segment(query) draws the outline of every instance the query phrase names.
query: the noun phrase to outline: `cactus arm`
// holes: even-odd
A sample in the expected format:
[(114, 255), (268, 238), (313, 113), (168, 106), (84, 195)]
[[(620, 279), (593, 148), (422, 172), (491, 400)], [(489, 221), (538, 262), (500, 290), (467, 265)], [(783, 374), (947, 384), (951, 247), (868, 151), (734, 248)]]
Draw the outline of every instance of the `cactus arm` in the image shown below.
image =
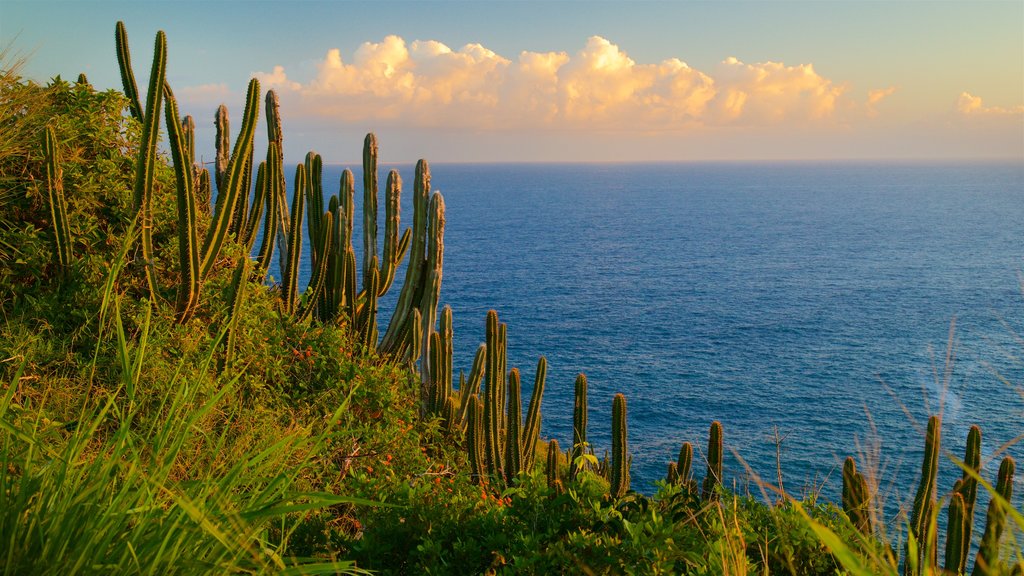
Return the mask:
[(307, 180), (303, 164), (297, 164), (296, 169), (291, 214), (292, 221), (289, 227), (288, 256), (288, 262), (282, 282), (282, 289), (283, 307), (285, 315), (292, 315), (295, 310), (297, 295), (297, 284), (299, 260), (301, 254), (302, 240), (302, 221), (305, 205), (305, 191)]
[(484, 408), (477, 395), (471, 395), (463, 403), (468, 407), (466, 416), (468, 420), (466, 442), (473, 480), (477, 483), (481, 483), (486, 475), (484, 440)]
[(219, 195), (226, 192), (226, 182), (230, 157), (230, 124), (228, 110), (223, 103), (216, 109), (214, 122), (216, 131), (215, 136), (216, 155), (215, 158), (215, 181)]
[(962, 561), (961, 572), (965, 571), (966, 561), (969, 556), (971, 540), (973, 535), (973, 521), (977, 497), (978, 483), (975, 476), (979, 477), (982, 471), (981, 448), (982, 435), (979, 426), (972, 426), (968, 434), (964, 463), (966, 467), (974, 471), (976, 476), (970, 474), (967, 470), (963, 471), (959, 492), (964, 500), (964, 506), (963, 515), (965, 524), (964, 529), (963, 547), (960, 557)]
[(65, 269), (70, 266), (72, 256), (71, 239), (67, 213), (66, 199), (64, 193), (59, 155), (56, 144), (56, 138), (52, 127), (47, 126), (44, 132), (43, 143), (43, 151), (45, 160), (48, 200), (54, 233), (55, 245), (59, 265)]
[[(319, 155), (312, 151), (306, 154), (305, 165), (307, 177), (309, 181), (306, 191), (309, 217), (306, 219), (309, 239), (321, 238), (322, 216), (324, 212), (322, 178), (322, 159)], [(321, 257), (320, 247), (311, 240), (311, 264), (314, 269), (318, 267)]]
[(505, 468), (504, 469), (506, 486), (511, 486), (514, 480), (522, 470), (522, 446), (521, 391), (520, 375), (518, 369), (514, 368), (510, 371), (508, 379), (506, 423), (507, 421), (504, 457)]
[(393, 282), (398, 264), (402, 256), (398, 232), (400, 224), (401, 179), (399, 173), (395, 170), (391, 170), (388, 175), (386, 186), (385, 201), (385, 227), (381, 279), (381, 288), (379, 296), (383, 296), (390, 288)]
[[(280, 278), (284, 278), (288, 260), (287, 249), (290, 236), (289, 232), (290, 218), (286, 184), (283, 166), (278, 174), (279, 180), (277, 190), (279, 195), (274, 202), (278, 212), (276, 220), (277, 230), (275, 237), (277, 244), (279, 271)], [(275, 144), (283, 162), (283, 140), (281, 124), (279, 99), (275, 91), (269, 90), (266, 95), (266, 113), (268, 141)]]
[(711, 424), (709, 432), (709, 438), (707, 456), (707, 470), (702, 489), (702, 500), (707, 501), (717, 500), (716, 487), (720, 485), (722, 480), (723, 438), (723, 432), (721, 423), (716, 421)]
[(266, 190), (265, 202), (267, 207), (264, 213), (263, 235), (260, 247), (257, 253), (257, 273), (261, 284), (270, 265), (275, 244), (276, 234), (279, 227), (277, 221), (280, 216), (280, 211), (276, 209), (280, 196), (279, 189), (280, 183), (279, 174), (283, 168), (280, 153), (276, 143), (270, 141), (268, 145), (267, 158), (265, 162), (266, 170), (264, 182)]
[(247, 255), (243, 255), (240, 259), (232, 278), (231, 291), (232, 289), (230, 316), (224, 362), (224, 370), (231, 370), (234, 363), (234, 354), (236, 338), (238, 330), (238, 321), (242, 314), (241, 310), (244, 300), (249, 277), (249, 259)]
[(584, 455), (587, 442), (587, 387), (587, 380), (585, 374), (579, 374), (576, 379), (574, 390), (573, 427), (573, 438), (570, 461), (570, 477), (574, 479), (579, 471), (576, 464), (579, 458)]
[[(936, 547), (929, 542), (930, 526), (932, 521), (937, 489), (937, 473), (941, 440), (941, 420), (937, 415), (929, 418), (925, 442), (925, 451), (922, 463), (922, 476), (915, 496), (910, 528), (914, 540), (918, 543), (916, 563), (917, 571), (915, 573), (915, 562), (909, 561), (905, 563), (904, 573), (909, 575), (918, 573), (926, 563), (926, 559), (937, 553)], [(931, 558), (930, 566), (934, 566), (936, 558)]]
[(158, 31), (156, 38), (154, 52), (139, 152), (137, 160), (134, 188), (134, 205), (141, 218), (144, 267), (151, 299), (155, 301), (158, 296), (154, 266), (154, 252), (152, 236), (152, 196), (155, 180), (156, 148), (159, 137), (159, 120), (166, 65), (166, 38), (163, 31)]
[[(307, 291), (303, 309), (298, 318), (298, 322), (305, 322), (311, 315), (316, 308), (319, 301), (323, 296), (324, 286), (327, 273), (327, 258), (321, 258), (314, 270)], [(323, 255), (333, 240), (333, 215), (329, 212), (325, 212), (322, 221), (323, 225), (317, 245)], [(314, 217), (311, 212), (310, 217)]]
[(371, 352), (376, 348), (377, 342), (377, 322), (376, 318), (378, 301), (376, 295), (377, 288), (379, 283), (379, 275), (376, 256), (371, 261), (371, 266), (366, 269), (369, 271), (369, 276), (366, 286), (366, 301), (364, 305), (359, 325), (361, 340), (364, 346)]
[(201, 263), (201, 276), (205, 277), (211, 270), (230, 228), (235, 206), (242, 191), (246, 168), (246, 158), (250, 158), (253, 144), (254, 129), (257, 121), (259, 110), (259, 82), (253, 78), (249, 84), (242, 125), (235, 144), (228, 166), (225, 189), (219, 190), (214, 220), (204, 242)]
[(422, 348), (425, 360), (422, 364), (423, 382), (426, 386), (429, 374), (430, 342), (430, 336), (434, 331), (443, 273), (443, 255), (444, 245), (443, 241), (445, 225), (445, 208), (443, 197), (438, 193), (434, 193), (430, 207), (430, 220), (428, 230), (428, 258), (425, 273), (422, 278), (425, 283), (418, 309), (420, 310), (423, 329), (423, 337)]
[(117, 21), (115, 35), (117, 56), (124, 93), (128, 100), (130, 113), (139, 122), (143, 122), (144, 116), (138, 93), (138, 89), (132, 69), (126, 30), (122, 21)]
[(378, 197), (377, 161), (378, 149), (376, 138), (373, 133), (368, 133), (364, 139), (363, 156), (363, 180), (364, 184), (363, 207), (363, 246), (364, 250), (363, 265), (363, 290), (366, 291), (369, 275), (369, 267), (373, 258), (377, 256), (377, 231)]
[(414, 183), (413, 204), (414, 208), (412, 238), (405, 278), (393, 315), (381, 343), (381, 348), (386, 352), (393, 352), (405, 336), (412, 310), (417, 302), (416, 293), (420, 289), (421, 277), (425, 268), (426, 241), (430, 191), (430, 173), (428, 164), (424, 159), (417, 163)]
[(613, 498), (621, 498), (629, 490), (630, 482), (627, 433), (627, 410), (625, 396), (621, 393), (615, 395), (613, 400), (612, 421), (612, 458), (611, 481), (611, 494)]
[(246, 254), (250, 253), (255, 239), (257, 228), (260, 222), (260, 218), (263, 213), (267, 195), (266, 168), (266, 161), (261, 161), (257, 168), (257, 172), (253, 202), (246, 224), (240, 237), (241, 242), (246, 248)]
[(500, 359), (499, 338), (499, 325), (497, 313), (492, 310), (487, 313), (486, 326), (486, 351), (487, 355), (486, 370), (486, 385), (484, 403), (484, 413), (485, 457), (488, 475), (494, 478), (502, 478), (502, 473), (500, 427), (500, 418), (499, 414), (500, 406), (499, 395), (501, 387), (500, 383), (502, 379)]
[(467, 399), (474, 395), (478, 395), (483, 378), (486, 361), (486, 344), (480, 344), (475, 355), (472, 367), (468, 379), (464, 381), (460, 380), (459, 396), (461, 405), (458, 418), (462, 423), (467, 423), (468, 406)]
[(546, 478), (548, 487), (557, 493), (561, 488), (561, 482), (559, 472), (558, 460), (561, 453), (560, 448), (556, 439), (551, 439), (548, 444), (547, 448), (546, 471)]
[(954, 492), (950, 498), (948, 509), (948, 523), (945, 553), (945, 570), (954, 574), (963, 574), (967, 558), (963, 556), (965, 532), (967, 524), (965, 516), (965, 504), (964, 499), (960, 493)]
[(998, 472), (996, 488), (996, 493), (1000, 498), (993, 497), (989, 502), (986, 517), (986, 524), (976, 558), (972, 576), (986, 576), (1000, 574), (1000, 542), (1006, 523), (1007, 508), (1012, 503), (1013, 481), (1015, 470), (1015, 463), (1012, 457), (1007, 456), (1003, 459)]
[(165, 84), (164, 91), (166, 102), (165, 109), (168, 137), (175, 174), (179, 251), (179, 280), (176, 304), (176, 322), (181, 323), (187, 322), (198, 303), (201, 286), (199, 271), (199, 248), (197, 234), (197, 220), (192, 172), (192, 165), (188, 160), (188, 141), (178, 117), (177, 103), (169, 85)]
[(547, 365), (546, 358), (542, 356), (538, 361), (533, 389), (528, 407), (526, 421), (524, 426), (523, 445), (524, 470), (528, 472), (532, 471), (534, 462), (536, 444), (538, 440), (541, 420), (541, 404), (545, 385)]

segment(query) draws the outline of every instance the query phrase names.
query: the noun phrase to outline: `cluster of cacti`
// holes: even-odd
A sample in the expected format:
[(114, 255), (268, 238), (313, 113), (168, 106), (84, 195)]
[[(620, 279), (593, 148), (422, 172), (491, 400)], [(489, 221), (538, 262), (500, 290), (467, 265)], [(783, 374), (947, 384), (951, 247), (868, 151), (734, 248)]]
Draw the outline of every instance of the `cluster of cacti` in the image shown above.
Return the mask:
[[(904, 566), (904, 574), (929, 574), (938, 567), (935, 523), (937, 519), (936, 500), (936, 483), (941, 434), (941, 421), (936, 415), (929, 419), (925, 440), (925, 452), (922, 464), (922, 477), (915, 496), (910, 522), (910, 537), (915, 545), (908, 543)], [(981, 451), (981, 430), (973, 425), (968, 435), (963, 474), (955, 483), (949, 498), (944, 565), (944, 573), (965, 575), (973, 530), (973, 522), (977, 493), (977, 479), (982, 472)], [(988, 508), (985, 527), (972, 572), (974, 576), (1006, 573), (1008, 567), (1002, 566), (999, 554), (999, 547), (1006, 521), (1007, 511), (1011, 505), (1015, 462), (1008, 456), (1003, 459), (998, 473), (996, 487)], [(870, 515), (872, 508), (871, 497), (864, 477), (857, 472), (852, 458), (847, 458), (843, 473), (843, 508), (853, 524), (865, 535), (872, 535)]]
[(693, 448), (691, 442), (684, 442), (681, 447), (676, 461), (668, 463), (668, 468), (666, 480), (669, 484), (680, 485), (688, 494), (697, 494), (697, 486), (696, 482), (692, 477)]
[(63, 182), (56, 142), (56, 137), (52, 128), (48, 126), (44, 131), (43, 144), (43, 153), (45, 158), (47, 191), (52, 225), (54, 230), (54, 238), (58, 264), (63, 268), (70, 266), (72, 255), (71, 239), (67, 213), (67, 205), (63, 187)]

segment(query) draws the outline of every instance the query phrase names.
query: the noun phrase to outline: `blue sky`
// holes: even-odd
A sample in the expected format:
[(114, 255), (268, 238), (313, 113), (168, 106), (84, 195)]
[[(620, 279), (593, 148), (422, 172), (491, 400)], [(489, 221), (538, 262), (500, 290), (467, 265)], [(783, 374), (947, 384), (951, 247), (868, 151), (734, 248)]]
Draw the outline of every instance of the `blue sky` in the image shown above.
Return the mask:
[(153, 36), (160, 28), (168, 34), (168, 76), (185, 112), (197, 117), (200, 150), (210, 147), (213, 109), (222, 102), (240, 116), (246, 84), (253, 75), (281, 95), (288, 160), (300, 159), (309, 148), (321, 151), (327, 161), (348, 162), (358, 157), (362, 133), (376, 131), (386, 160), (409, 161), (424, 155), (436, 161), (723, 160), (772, 159), (1024, 159), (1024, 2), (830, 1), (806, 2), (310, 2), (61, 2), (0, 0), (0, 43), (29, 58), (22, 74), (40, 81), (59, 74), (69, 79), (84, 71), (98, 88), (119, 88), (112, 30), (117, 19), (126, 23), (139, 84), (147, 77)]

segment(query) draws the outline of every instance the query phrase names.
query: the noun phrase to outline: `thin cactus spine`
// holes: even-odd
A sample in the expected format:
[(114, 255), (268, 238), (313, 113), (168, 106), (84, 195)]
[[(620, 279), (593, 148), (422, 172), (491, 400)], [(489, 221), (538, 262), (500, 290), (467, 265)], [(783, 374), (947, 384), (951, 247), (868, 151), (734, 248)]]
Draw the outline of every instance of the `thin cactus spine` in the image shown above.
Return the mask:
[(118, 21), (116, 25), (115, 34), (117, 56), (124, 93), (128, 100), (131, 116), (140, 122), (144, 119), (143, 109), (139, 100), (138, 89), (132, 69), (126, 30), (123, 22)]
[(933, 520), (937, 488), (937, 475), (941, 437), (941, 419), (937, 416), (929, 417), (925, 441), (925, 450), (922, 464), (921, 479), (915, 496), (910, 528), (914, 539), (917, 543), (917, 554), (915, 559), (908, 558), (903, 572), (908, 575), (920, 573), (925, 565), (934, 566), (937, 560), (937, 548), (934, 544), (934, 530), (930, 529)]
[(67, 213), (67, 206), (63, 186), (59, 155), (56, 144), (56, 137), (52, 127), (47, 126), (44, 132), (43, 149), (46, 162), (46, 173), (48, 200), (53, 228), (58, 264), (64, 269), (70, 266), (72, 255), (71, 239)]
[(723, 432), (721, 422), (715, 421), (710, 425), (707, 455), (707, 469), (705, 478), (703, 483), (701, 496), (704, 501), (717, 500), (717, 492), (716, 488), (721, 484), (723, 467)]
[(611, 497), (620, 498), (628, 492), (630, 485), (627, 430), (627, 409), (625, 396), (621, 393), (615, 395), (613, 399), (612, 418), (612, 450), (611, 473)]
[(576, 379), (574, 387), (573, 432), (573, 439), (570, 462), (570, 478), (575, 479), (582, 466), (577, 466), (586, 450), (587, 442), (587, 419), (588, 415), (587, 400), (587, 380), (585, 374), (579, 374)]
[(1007, 509), (1011, 506), (1015, 465), (1013, 457), (1006, 456), (1002, 461), (998, 473), (995, 493), (989, 503), (986, 515), (986, 525), (976, 558), (972, 576), (985, 576), (999, 574), (1001, 561), (999, 556), (1000, 542), (1006, 523)]
[(154, 265), (154, 252), (152, 234), (153, 217), (152, 212), (152, 197), (155, 179), (156, 148), (159, 137), (159, 119), (166, 67), (166, 37), (162, 30), (156, 34), (154, 53), (140, 143), (140, 151), (137, 159), (134, 188), (134, 205), (141, 219), (144, 268), (151, 300), (155, 301), (158, 295)]
[(199, 247), (197, 233), (197, 220), (191, 163), (188, 158), (188, 139), (179, 120), (176, 100), (168, 84), (164, 88), (166, 100), (165, 111), (171, 153), (175, 174), (178, 227), (179, 255), (179, 281), (176, 302), (176, 320), (180, 323), (187, 322), (198, 303), (201, 284), (199, 265)]

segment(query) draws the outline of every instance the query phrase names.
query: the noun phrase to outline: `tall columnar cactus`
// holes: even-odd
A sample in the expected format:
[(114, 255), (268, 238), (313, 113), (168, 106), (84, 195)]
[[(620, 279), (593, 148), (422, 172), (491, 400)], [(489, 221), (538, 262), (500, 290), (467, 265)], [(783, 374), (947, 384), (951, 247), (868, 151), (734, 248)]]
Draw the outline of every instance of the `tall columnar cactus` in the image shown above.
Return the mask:
[(197, 207), (205, 214), (209, 215), (211, 207), (212, 190), (210, 173), (208, 169), (203, 168), (198, 171), (196, 190)]
[(547, 365), (546, 358), (542, 356), (538, 359), (534, 384), (523, 430), (523, 468), (528, 472), (533, 470), (537, 443), (541, 424), (541, 404), (545, 385)]
[(965, 504), (963, 496), (959, 492), (955, 492), (951, 495), (948, 507), (948, 519), (947, 538), (945, 552), (945, 570), (954, 574), (961, 574), (965, 572), (966, 558), (963, 554), (965, 539), (969, 548), (969, 537), (966, 533), (969, 525), (965, 516)]
[(372, 268), (368, 268), (369, 272), (369, 277), (366, 285), (366, 298), (358, 324), (362, 343), (369, 351), (375, 350), (378, 339), (377, 315), (378, 299), (376, 295), (377, 289), (379, 285), (379, 272), (377, 266), (377, 257), (371, 259)]
[(691, 477), (693, 456), (693, 448), (691, 442), (684, 442), (681, 447), (677, 458), (676, 467), (678, 482), (692, 492), (695, 491)]
[[(324, 214), (322, 176), (322, 159), (319, 154), (309, 151), (305, 159), (305, 169), (308, 181), (306, 192), (308, 209), (307, 226), (308, 234), (310, 239), (321, 238), (321, 226), (323, 222), (322, 214)], [(311, 261), (313, 269), (317, 267), (324, 255), (320, 253), (319, 247), (314, 247), (311, 243)]]
[(417, 300), (426, 266), (428, 214), (430, 199), (430, 173), (428, 164), (424, 159), (417, 163), (414, 184), (413, 203), (414, 207), (412, 237), (405, 279), (387, 330), (381, 342), (381, 349), (387, 353), (396, 353), (408, 339), (409, 325), (413, 309), (421, 302)]
[(502, 367), (502, 357), (505, 351), (500, 344), (499, 329), (500, 325), (496, 311), (490, 310), (487, 315), (486, 322), (486, 385), (484, 402), (485, 456), (488, 474), (494, 478), (501, 478), (503, 469), (502, 457), (501, 412), (501, 394), (504, 388), (504, 375)]
[(520, 375), (518, 369), (514, 368), (509, 372), (507, 389), (508, 393), (506, 419), (507, 425), (505, 439), (504, 461), (505, 465), (504, 469), (506, 485), (511, 486), (514, 480), (522, 470), (523, 466), (522, 441), (521, 390)]
[(996, 488), (996, 495), (990, 500), (986, 516), (986, 525), (976, 558), (972, 576), (987, 576), (1001, 573), (1001, 562), (999, 556), (1000, 541), (1006, 524), (1007, 509), (1012, 506), (1013, 486), (1015, 467), (1015, 462), (1012, 457), (1006, 456), (999, 467)]
[(224, 359), (224, 370), (231, 370), (234, 364), (235, 347), (238, 330), (238, 323), (242, 314), (241, 310), (243, 305), (250, 272), (250, 261), (247, 255), (243, 255), (239, 260), (232, 278), (230, 299), (231, 303), (226, 347)]
[(484, 407), (478, 396), (474, 394), (463, 400), (463, 404), (467, 406), (467, 427), (466, 440), (471, 468), (474, 481), (481, 482), (487, 475), (484, 423)]
[(710, 425), (707, 455), (707, 469), (705, 478), (702, 487), (702, 499), (706, 501), (717, 500), (717, 495), (716, 487), (720, 485), (722, 480), (723, 462), (723, 432), (721, 422), (715, 421)]
[(551, 439), (548, 444), (547, 448), (546, 473), (547, 484), (549, 488), (557, 492), (561, 490), (562, 485), (559, 473), (559, 457), (561, 453), (559, 445), (556, 439)]
[(132, 70), (126, 30), (123, 22), (118, 21), (116, 25), (115, 34), (117, 56), (124, 93), (128, 100), (131, 115), (141, 123), (144, 119), (143, 110), (139, 100), (137, 84)]
[(847, 457), (844, 463), (842, 479), (843, 479), (842, 504), (844, 510), (856, 528), (863, 534), (869, 537), (872, 533), (870, 493), (866, 478), (857, 469), (853, 457)]
[(199, 245), (197, 234), (197, 221), (192, 164), (189, 160), (189, 146), (188, 135), (184, 133), (183, 126), (179, 120), (176, 100), (169, 86), (165, 84), (164, 91), (166, 102), (165, 110), (169, 144), (175, 173), (176, 196), (178, 224), (179, 262), (179, 279), (176, 302), (176, 320), (180, 323), (186, 322), (191, 316), (198, 302), (201, 287)]
[(221, 104), (216, 110), (214, 119), (215, 129), (215, 145), (216, 149), (215, 162), (215, 181), (217, 188), (219, 194), (226, 194), (226, 182), (230, 157), (230, 123), (228, 110), (225, 104)]
[[(336, 293), (335, 298), (338, 302), (339, 312), (344, 312), (351, 323), (355, 321), (356, 286), (355, 256), (352, 244), (352, 236), (354, 224), (354, 178), (352, 172), (347, 169), (342, 172), (340, 180), (338, 225), (339, 229), (339, 240), (337, 257), (340, 261), (339, 281), (338, 285), (333, 287)], [(351, 271), (348, 265), (351, 256)]]
[[(140, 215), (143, 259), (145, 272), (151, 300), (155, 301), (158, 296), (154, 263), (154, 251), (152, 235), (153, 218), (152, 211), (152, 197), (155, 179), (156, 155), (156, 146), (159, 139), (159, 120), (166, 67), (166, 38), (162, 30), (156, 36), (153, 61), (140, 141), (140, 149), (136, 164), (134, 191), (134, 206)], [(118, 28), (123, 30), (123, 25)]]
[[(287, 247), (290, 236), (289, 232), (290, 218), (285, 174), (282, 166), (278, 171), (278, 180), (276, 188), (278, 195), (274, 201), (278, 213), (275, 219), (277, 229), (275, 237), (279, 256), (279, 278), (284, 279), (288, 261)], [(268, 142), (275, 144), (278, 153), (282, 159), (284, 155), (279, 100), (275, 91), (269, 90), (266, 95), (266, 113)]]
[(937, 415), (929, 418), (925, 441), (925, 451), (922, 463), (921, 479), (915, 497), (910, 527), (911, 535), (916, 542), (916, 558), (909, 558), (910, 548), (908, 541), (908, 556), (903, 572), (908, 575), (920, 574), (924, 566), (935, 566), (937, 559), (937, 547), (934, 542), (935, 532), (931, 529), (934, 513), (937, 488), (937, 475), (941, 438), (941, 420)]
[[(327, 274), (327, 258), (321, 258), (314, 268), (305, 295), (305, 300), (298, 315), (298, 322), (304, 322), (311, 317), (314, 312), (318, 308), (319, 300), (323, 297), (325, 282)], [(324, 254), (332, 242), (334, 230), (333, 223), (333, 215), (329, 212), (325, 212), (322, 218), (322, 226), (319, 230), (319, 236), (314, 242), (317, 250)], [(310, 217), (314, 217), (311, 212)]]
[(411, 230), (407, 228), (399, 239), (401, 188), (401, 179), (399, 173), (395, 170), (391, 170), (387, 178), (385, 201), (385, 232), (381, 270), (381, 285), (380, 296), (387, 292), (392, 285), (399, 262), (404, 258), (411, 236)]
[(486, 344), (481, 344), (477, 349), (468, 379), (463, 378), (461, 373), (460, 377), (459, 397), (461, 401), (461, 406), (459, 416), (461, 422), (466, 423), (468, 406), (466, 399), (474, 395), (479, 395), (480, 389), (484, 374), (486, 362)]
[(72, 255), (71, 239), (67, 211), (67, 205), (64, 193), (62, 178), (62, 173), (55, 135), (52, 127), (47, 126), (44, 132), (43, 143), (43, 151), (46, 162), (47, 193), (52, 225), (54, 229), (54, 236), (57, 259), (60, 266), (65, 269), (70, 266)]
[(587, 399), (587, 380), (585, 374), (579, 374), (576, 379), (574, 389), (573, 428), (573, 440), (569, 466), (571, 479), (575, 479), (582, 466), (578, 466), (581, 457), (586, 453), (587, 445), (587, 418), (588, 414)]
[(266, 161), (261, 161), (258, 166), (253, 201), (248, 218), (238, 238), (245, 248), (247, 254), (251, 252), (252, 246), (256, 236), (256, 232), (260, 222), (260, 216), (263, 214), (267, 196), (268, 184), (266, 180)]
[(194, 180), (197, 178), (197, 171), (195, 163), (195, 124), (192, 115), (186, 115), (181, 121), (181, 132), (185, 159), (190, 169), (190, 173)]
[(612, 451), (611, 474), (611, 495), (615, 498), (621, 498), (629, 489), (630, 484), (629, 461), (627, 437), (627, 409), (625, 396), (620, 393), (614, 396), (612, 412)]
[(452, 344), (453, 336), (451, 307), (445, 306), (440, 317), (439, 330), (431, 337), (430, 360), (430, 383), (428, 403), (428, 412), (436, 415), (440, 415), (447, 400), (451, 397), (452, 385), (452, 357), (453, 349)]
[(422, 299), (418, 307), (421, 314), (423, 341), (423, 356), (424, 360), (421, 364), (424, 388), (429, 388), (429, 380), (430, 336), (434, 331), (443, 274), (443, 255), (444, 245), (443, 241), (445, 225), (445, 205), (441, 193), (434, 193), (430, 205), (430, 217), (428, 229), (428, 257), (423, 277)]
[(264, 181), (266, 206), (264, 214), (263, 236), (257, 254), (256, 266), (258, 279), (262, 282), (269, 268), (272, 258), (277, 232), (279, 228), (278, 221), (280, 214), (277, 205), (281, 195), (278, 189), (281, 185), (280, 172), (283, 168), (280, 151), (276, 143), (272, 141), (268, 145)]
[(286, 315), (292, 315), (295, 311), (297, 298), (298, 268), (302, 244), (302, 220), (304, 213), (307, 181), (304, 166), (300, 163), (296, 168), (291, 213), (292, 220), (289, 227), (288, 256), (288, 262), (282, 282), (282, 296), (283, 310)]
[(370, 275), (369, 269), (372, 259), (377, 256), (378, 179), (377, 172), (377, 164), (378, 148), (375, 135), (371, 133), (365, 136), (362, 159), (364, 188), (363, 193), (363, 244), (364, 248), (363, 261), (363, 291), (367, 290), (367, 279)]
[(242, 124), (223, 178), (224, 182), (219, 189), (214, 218), (203, 244), (201, 260), (201, 277), (206, 277), (214, 265), (229, 231), (239, 197), (243, 194), (248, 166), (251, 161), (254, 134), (259, 112), (259, 82), (253, 78), (249, 84)]
[[(973, 521), (977, 497), (978, 485), (976, 478), (965, 469), (956, 491), (962, 496), (964, 504), (963, 515), (965, 525), (963, 529), (964, 534), (960, 556), (961, 562), (958, 570), (963, 573), (966, 569), (966, 561), (969, 556), (971, 540), (973, 535)], [(981, 447), (982, 436), (979, 426), (972, 426), (968, 434), (965, 454), (964, 465), (980, 476), (982, 470)]]

